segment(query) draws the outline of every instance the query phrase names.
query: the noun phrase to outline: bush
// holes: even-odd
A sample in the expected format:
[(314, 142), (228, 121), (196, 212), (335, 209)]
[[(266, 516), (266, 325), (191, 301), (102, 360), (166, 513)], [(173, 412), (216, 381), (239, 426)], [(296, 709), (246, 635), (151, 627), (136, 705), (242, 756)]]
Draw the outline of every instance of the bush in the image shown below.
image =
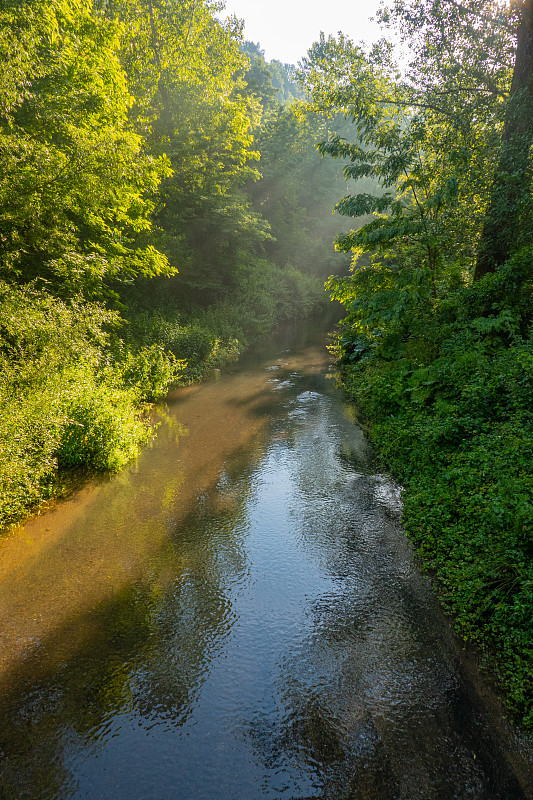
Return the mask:
[(139, 444), (147, 439), (149, 431), (145, 423), (141, 419), (137, 405), (137, 391), (117, 388), (106, 382), (96, 382), (91, 374), (82, 375), (78, 372), (73, 375), (75, 379), (71, 384), (71, 396), (66, 398), (65, 410), (66, 414), (60, 440), (55, 452), (59, 469), (68, 469), (82, 467), (100, 471), (116, 471), (137, 455)]
[[(533, 599), (533, 344), (531, 325), (533, 317), (533, 256), (523, 251), (492, 275), (471, 286), (449, 290), (433, 308), (419, 306), (415, 320), (408, 307), (381, 316), (381, 327), (369, 325), (364, 309), (364, 291), (350, 305), (340, 341), (342, 378), (346, 389), (370, 424), (371, 435), (386, 463), (405, 486), (403, 521), (408, 534), (418, 546), (421, 562), (437, 577), (443, 602), (454, 615), (460, 633), (486, 650), (506, 690), (512, 710), (533, 730), (533, 681), (531, 676)], [(351, 283), (350, 292), (365, 285), (359, 278)], [(379, 303), (373, 300), (373, 315)]]
[(248, 345), (266, 334), (276, 325), (295, 318), (307, 316), (314, 311), (326, 307), (327, 301), (321, 282), (316, 278), (305, 275), (290, 266), (282, 269), (265, 260), (253, 258), (237, 271), (234, 290), (231, 295), (208, 307), (190, 310), (186, 313), (178, 310), (171, 304), (165, 305), (160, 302), (156, 307), (149, 309), (138, 307), (145, 298), (137, 297), (137, 305), (133, 300), (126, 314), (128, 321), (121, 333), (126, 350), (135, 353), (144, 348), (161, 347), (180, 362), (186, 361), (182, 376), (185, 381), (199, 380), (214, 368), (235, 360)]
[(39, 392), (15, 397), (11, 390), (14, 380), (8, 381), (4, 372), (0, 394), (1, 413), (0, 418), (0, 528), (20, 517), (29, 508), (50, 496), (57, 466), (55, 452), (60, 441), (64, 420), (58, 408), (56, 390), (57, 384), (40, 387)]
[(121, 379), (126, 387), (133, 390), (140, 400), (154, 401), (163, 396), (171, 386), (178, 383), (187, 365), (186, 359), (178, 360), (172, 352), (167, 350), (160, 344), (155, 343), (141, 348), (136, 352), (125, 351), (120, 362)]
[[(96, 305), (60, 301), (32, 288), (16, 289), (0, 283), (0, 401), (3, 407), (0, 422), (0, 527), (18, 518), (34, 505), (50, 497), (58, 488), (58, 468), (80, 468), (102, 470), (117, 469), (137, 453), (138, 445), (150, 434), (139, 399), (148, 389), (162, 388), (169, 375), (166, 357), (162, 361), (155, 352), (144, 353), (138, 358), (125, 354), (126, 373), (130, 368), (130, 386), (125, 386), (125, 377), (120, 369), (114, 368), (108, 346), (109, 334), (107, 328), (118, 325), (117, 316)], [(133, 367), (143, 382), (134, 383)]]

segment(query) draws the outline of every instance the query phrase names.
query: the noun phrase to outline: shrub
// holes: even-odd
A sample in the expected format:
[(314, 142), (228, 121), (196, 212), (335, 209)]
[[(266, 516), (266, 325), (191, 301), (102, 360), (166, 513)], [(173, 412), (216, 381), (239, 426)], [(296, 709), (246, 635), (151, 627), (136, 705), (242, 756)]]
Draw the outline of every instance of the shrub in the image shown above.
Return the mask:
[[(533, 730), (533, 682), (531, 677), (533, 598), (533, 364), (531, 323), (533, 318), (533, 256), (523, 251), (496, 272), (473, 285), (450, 289), (433, 308), (419, 307), (416, 320), (405, 305), (396, 313), (389, 311), (369, 326), (362, 293), (355, 304), (348, 298), (349, 316), (345, 319), (340, 344), (340, 367), (345, 387), (369, 422), (372, 437), (387, 465), (404, 484), (404, 527), (419, 549), (420, 560), (437, 578), (443, 602), (454, 615), (460, 633), (490, 653), (495, 670), (507, 692), (512, 710)], [(365, 284), (359, 277), (348, 288), (353, 292)], [(378, 315), (379, 302), (373, 301), (369, 314)]]
[(90, 373), (84, 375), (79, 372), (73, 374), (70, 396), (66, 398), (66, 415), (61, 438), (55, 453), (59, 468), (67, 469), (82, 467), (101, 471), (110, 470), (116, 471), (137, 455), (139, 443), (146, 440), (149, 434), (148, 428), (142, 420), (136, 402), (138, 392), (134, 389), (120, 389), (107, 382), (97, 382)]
[(165, 395), (170, 386), (178, 383), (187, 365), (186, 359), (178, 360), (172, 352), (167, 350), (160, 344), (155, 343), (141, 348), (136, 352), (126, 351), (121, 360), (120, 367), (122, 381), (127, 388), (134, 390), (140, 400), (154, 401)]
[[(139, 399), (148, 387), (162, 386), (166, 378), (165, 363), (157, 362), (157, 354), (149, 353), (137, 361), (126, 354), (126, 361), (137, 368), (138, 377), (142, 377), (144, 385), (124, 386), (124, 376), (120, 370), (111, 366), (107, 327), (117, 325), (117, 317), (100, 306), (83, 304), (76, 301), (65, 303), (33, 288), (16, 289), (0, 283), (0, 401), (3, 407), (0, 422), (0, 527), (15, 520), (37, 503), (50, 497), (57, 489), (57, 472), (59, 467), (80, 467), (99, 470), (117, 469), (136, 454), (138, 445), (149, 435), (149, 427), (143, 419)], [(160, 369), (154, 373), (154, 365)]]

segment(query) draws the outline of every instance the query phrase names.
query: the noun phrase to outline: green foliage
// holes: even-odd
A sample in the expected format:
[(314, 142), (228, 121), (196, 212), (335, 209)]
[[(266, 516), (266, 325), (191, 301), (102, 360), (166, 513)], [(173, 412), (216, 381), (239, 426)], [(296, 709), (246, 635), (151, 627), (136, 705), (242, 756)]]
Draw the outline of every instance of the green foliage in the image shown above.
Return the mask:
[(245, 183), (259, 177), (255, 166), (260, 154), (254, 149), (252, 130), (260, 115), (259, 101), (246, 91), (243, 79), (249, 61), (240, 49), (240, 29), (230, 22), (225, 26), (214, 17), (215, 5), (207, 0), (168, 0), (164, 3), (147, 0), (115, 0), (99, 4), (108, 19), (121, 26), (123, 61), (133, 97), (132, 117), (150, 152), (167, 159), (171, 168), (154, 197), (153, 220), (157, 229), (156, 245), (180, 273), (175, 282), (182, 303), (212, 303), (233, 287), (232, 277), (238, 263), (256, 248), (268, 233), (259, 215), (252, 210), (243, 188)]
[(187, 364), (187, 359), (177, 359), (171, 349), (164, 346), (162, 342), (159, 340), (148, 346), (142, 346), (134, 351), (127, 350), (121, 347), (122, 352), (119, 364), (121, 379), (126, 387), (135, 391), (136, 397), (140, 400), (154, 401), (164, 396), (169, 387), (178, 383)]
[(126, 350), (134, 351), (162, 347), (183, 367), (183, 381), (197, 380), (205, 375), (213, 368), (235, 360), (245, 347), (266, 334), (276, 325), (294, 319), (295, 315), (304, 316), (312, 314), (325, 306), (326, 301), (321, 282), (313, 276), (305, 275), (291, 266), (282, 269), (263, 259), (256, 259), (237, 272), (235, 279), (236, 286), (230, 297), (207, 307), (178, 312), (174, 305), (159, 300), (147, 308), (142, 296), (132, 297), (130, 307), (126, 311), (127, 323), (121, 332)]
[[(414, 263), (428, 271), (434, 299), (438, 294), (438, 284), (449, 267), (460, 264), (465, 273), (473, 274), (486, 205), (493, 196), (492, 177), (497, 161), (513, 62), (513, 13), (472, 0), (458, 7), (454, 0), (405, 0), (382, 12), (379, 17), (409, 44), (411, 60), (402, 77), (393, 67), (390, 48), (381, 43), (367, 54), (343, 36), (320, 39), (302, 65), (302, 77), (315, 108), (343, 113), (353, 121), (352, 142), (343, 135), (331, 136), (319, 146), (322, 153), (349, 161), (343, 170), (347, 179), (356, 181), (355, 191), (336, 204), (336, 211), (348, 217), (372, 214), (374, 218), (360, 228), (337, 237), (337, 248), (358, 257), (367, 253), (375, 260), (393, 259), (398, 263)], [(370, 179), (382, 188), (368, 190), (360, 181)], [(515, 246), (528, 241), (527, 234), (520, 241), (514, 233)], [(500, 214), (500, 228), (505, 227), (504, 212)], [(524, 108), (523, 118), (530, 117)]]
[(139, 416), (135, 401), (136, 395), (135, 391), (118, 388), (108, 381), (94, 381), (94, 376), (80, 371), (69, 376), (72, 382), (73, 396), (63, 396), (65, 420), (60, 442), (55, 451), (59, 469), (81, 467), (96, 470), (118, 470), (137, 455), (139, 443), (146, 440), (149, 434), (147, 427)]
[(241, 324), (248, 338), (255, 339), (266, 334), (277, 323), (281, 323), (294, 319), (295, 315), (305, 317), (309, 316), (318, 308), (324, 305), (324, 297), (321, 291), (322, 283), (316, 277), (304, 274), (290, 265), (286, 265), (283, 269), (265, 260), (241, 269), (237, 279), (237, 290), (235, 295), (240, 312)]
[[(533, 724), (533, 691), (530, 668), (533, 639), (530, 622), (533, 611), (533, 422), (531, 400), (533, 388), (532, 324), (533, 318), (533, 254), (527, 248), (495, 273), (468, 287), (451, 288), (435, 307), (414, 306), (396, 301), (393, 313), (387, 314), (374, 303), (367, 318), (364, 313), (365, 291), (372, 292), (361, 273), (345, 282), (346, 301), (351, 313), (343, 323), (341, 368), (345, 386), (371, 424), (373, 438), (385, 460), (404, 485), (404, 523), (409, 534), (419, 546), (422, 561), (438, 578), (441, 595), (464, 636), (490, 649), (514, 710), (530, 728)], [(342, 280), (333, 283), (337, 297), (342, 297)], [(394, 305), (390, 293), (383, 307)]]
[[(279, 322), (312, 312), (323, 297), (320, 282), (308, 274), (327, 274), (333, 230), (318, 220), (334, 196), (333, 168), (322, 165), (314, 149), (320, 120), (281, 109), (298, 94), (292, 66), (265, 62), (258, 46), (242, 44), (240, 23), (217, 20), (218, 4), (207, 0), (12, 0), (0, 8), (0, 326), (0, 396), (4, 413), (0, 422), (0, 527), (58, 489), (58, 469), (115, 470), (132, 458), (149, 433), (144, 404), (163, 396), (170, 386), (203, 377), (209, 370), (236, 358), (245, 346)], [(258, 179), (259, 144), (264, 150), (263, 167), (270, 200), (253, 191)], [(330, 181), (324, 192), (317, 189), (317, 168)], [(291, 144), (289, 159), (282, 153)]]
[[(458, 630), (489, 653), (516, 715), (533, 729), (533, 685), (531, 678), (533, 591), (533, 440), (532, 387), (533, 255), (531, 249), (531, 194), (529, 97), (523, 106), (507, 102), (513, 68), (516, 25), (521, 4), (510, 10), (473, 0), (459, 4), (449, 0), (399, 0), (378, 15), (410, 45), (411, 61), (401, 77), (390, 67), (390, 49), (382, 44), (367, 54), (342, 37), (319, 42), (304, 65), (311, 98), (318, 108), (343, 111), (355, 124), (351, 137), (331, 136), (321, 146), (321, 152), (346, 160), (345, 177), (356, 182), (355, 191), (337, 203), (337, 211), (348, 216), (373, 215), (367, 224), (336, 239), (340, 250), (354, 253), (351, 276), (328, 279), (330, 295), (347, 306), (338, 345), (343, 383), (366, 419), (383, 458), (404, 485), (404, 525), (418, 546), (422, 563), (436, 575), (443, 600), (455, 616)], [(472, 284), (485, 217), (498, 220), (496, 235), (515, 255), (495, 271)], [(380, 192), (360, 186), (360, 180), (378, 181)], [(361, 253), (370, 256), (370, 264), (361, 262)]]
[(134, 311), (124, 332), (124, 340), (128, 348), (140, 348), (141, 353), (163, 350), (183, 372), (184, 379), (189, 380), (193, 377), (197, 378), (206, 372), (220, 344), (220, 339), (211, 329), (203, 324), (197, 313), (191, 322), (182, 319), (171, 306), (148, 311)]
[(21, 516), (27, 509), (50, 496), (56, 467), (55, 454), (60, 438), (63, 418), (55, 413), (54, 402), (56, 395), (54, 385), (41, 386), (39, 392), (16, 397), (3, 373), (0, 394), (2, 413), (0, 420), (0, 523), (2, 527)]
[(0, 282), (0, 398), (2, 405), (0, 424), (0, 526), (6, 525), (36, 503), (50, 496), (56, 490), (58, 468), (80, 467), (98, 470), (116, 470), (132, 458), (151, 431), (143, 415), (142, 400), (164, 393), (177, 377), (180, 365), (154, 349), (141, 352), (135, 357), (128, 353), (121, 363), (114, 360), (108, 346), (110, 326), (117, 327), (117, 315), (96, 304), (89, 305), (78, 301), (62, 301), (31, 288), (19, 290)]
[[(168, 161), (142, 152), (142, 138), (129, 126), (128, 111), (132, 101), (120, 61), (120, 26), (109, 24), (91, 14), (91, 3), (74, 1), (46, 4), (36, 0), (22, 3), (17, 1), (2, 11), (2, 47), (14, 53), (15, 64), (4, 67), (12, 80), (0, 86), (0, 154), (0, 266), (5, 280), (25, 282), (39, 276), (64, 296), (82, 291), (89, 296), (101, 295), (107, 280), (170, 271), (167, 261), (150, 243), (141, 241), (150, 228), (148, 196), (168, 171)], [(30, 58), (24, 58), (18, 48), (20, 36), (30, 49)]]
[(263, 119), (269, 116), (270, 112), (276, 112), (279, 106), (291, 105), (294, 100), (302, 98), (302, 92), (297, 83), (296, 69), (291, 65), (274, 60), (269, 62), (265, 62), (265, 55), (258, 44), (246, 40), (242, 48), (243, 52), (250, 58), (250, 64), (244, 76), (248, 92), (260, 99), (263, 115)]
[(333, 162), (318, 158), (316, 145), (324, 134), (326, 121), (322, 115), (309, 110), (301, 103), (295, 103), (271, 112), (255, 136), (261, 153), (261, 179), (249, 187), (254, 207), (267, 219), (273, 236), (264, 242), (263, 251), (266, 257), (282, 268), (289, 264), (303, 272), (324, 277), (334, 269), (347, 268), (349, 260), (340, 258), (334, 251), (333, 240), (340, 227), (330, 212), (339, 193), (343, 191), (344, 181), (341, 170)]

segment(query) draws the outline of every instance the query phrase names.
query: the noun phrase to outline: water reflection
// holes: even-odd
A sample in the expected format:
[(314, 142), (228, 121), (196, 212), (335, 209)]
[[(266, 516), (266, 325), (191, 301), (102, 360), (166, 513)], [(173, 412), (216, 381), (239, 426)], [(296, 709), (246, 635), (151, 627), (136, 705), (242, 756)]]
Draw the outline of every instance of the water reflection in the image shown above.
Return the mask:
[[(160, 730), (176, 730), (188, 720), (208, 673), (236, 619), (225, 588), (245, 580), (247, 570), (243, 539), (247, 529), (246, 501), (249, 494), (249, 476), (241, 470), (235, 480), (227, 470), (218, 485), (202, 493), (194, 510), (172, 532), (164, 547), (150, 561), (142, 580), (127, 585), (108, 602), (97, 604), (87, 615), (64, 620), (63, 626), (5, 677), (0, 717), (2, 760), (0, 791), (1, 798), (70, 797), (80, 789), (72, 754), (84, 752), (83, 760), (100, 758), (109, 741), (122, 736), (131, 726), (141, 726), (146, 733), (155, 725)], [(108, 796), (104, 784), (86, 796)], [(125, 774), (125, 782), (134, 793), (123, 796), (138, 797)], [(74, 653), (69, 645), (73, 638), (78, 644)]]
[(369, 452), (363, 440), (348, 428), (325, 395), (306, 391), (295, 396), (296, 409), (306, 406), (306, 415), (293, 414), (299, 424), (287, 440), (293, 472), (294, 487), (286, 500), (294, 505), (295, 533), (306, 554), (311, 554), (329, 580), (327, 591), (307, 602), (309, 635), (280, 662), (276, 690), (284, 711), (276, 721), (269, 714), (250, 720), (249, 735), (255, 750), (272, 776), (271, 796), (336, 798), (484, 798), (492, 800), (523, 796), (521, 789), (483, 722), (474, 716), (451, 637), (433, 603), (427, 583), (416, 573), (409, 548), (398, 530), (399, 493), (389, 480), (369, 472)]
[(0, 681), (0, 798), (7, 800), (56, 798), (253, 800), (257, 798), (379, 798), (383, 800), (518, 800), (527, 796), (510, 769), (504, 741), (489, 729), (489, 718), (465, 676), (456, 646), (434, 603), (427, 584), (414, 570), (410, 551), (398, 528), (400, 498), (396, 486), (377, 472), (367, 445), (330, 384), (324, 381), (325, 349), (313, 346), (244, 366), (242, 372), (175, 394), (157, 440), (133, 468), (91, 490), (1, 543), (3, 566), (0, 575), (0, 615), (3, 620), (3, 671)]

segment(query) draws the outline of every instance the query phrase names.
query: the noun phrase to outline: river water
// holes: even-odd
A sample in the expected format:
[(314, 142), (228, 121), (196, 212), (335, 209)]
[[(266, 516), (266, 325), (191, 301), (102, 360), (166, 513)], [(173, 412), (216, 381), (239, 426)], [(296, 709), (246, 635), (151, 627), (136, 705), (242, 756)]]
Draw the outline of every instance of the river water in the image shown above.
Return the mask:
[(169, 397), (157, 437), (129, 469), (86, 488), (0, 541), (0, 800), (96, 799), (115, 800), (254, 800), (260, 798), (355, 800), (514, 800), (531, 797), (531, 765), (527, 752), (501, 719), (499, 705), (462, 652), (438, 608), (427, 579), (419, 574), (399, 525), (400, 491), (387, 475), (381, 473), (362, 434), (331, 379), (324, 338), (299, 336), (289, 345), (280, 339), (203, 384), (178, 391)]

